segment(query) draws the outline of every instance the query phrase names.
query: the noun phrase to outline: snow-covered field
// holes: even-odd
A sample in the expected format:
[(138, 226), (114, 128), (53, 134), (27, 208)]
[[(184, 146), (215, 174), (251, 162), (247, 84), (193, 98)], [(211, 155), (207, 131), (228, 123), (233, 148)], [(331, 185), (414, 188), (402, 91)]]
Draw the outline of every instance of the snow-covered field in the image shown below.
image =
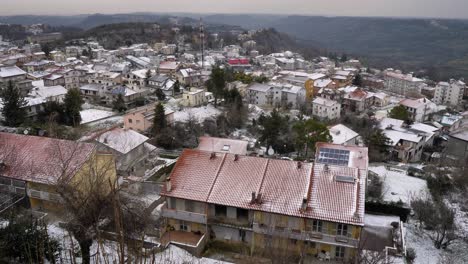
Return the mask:
[(109, 111), (97, 109), (88, 109), (80, 111), (80, 114), (82, 119), (81, 124), (85, 124), (99, 120), (115, 115), (116, 115), (116, 113)]
[(428, 190), (426, 181), (422, 179), (417, 178), (406, 175), (406, 171), (393, 169), (389, 170), (384, 166), (378, 166), (372, 167), (372, 166), (368, 169), (375, 173), (377, 173), (384, 183), (383, 192), (385, 201), (393, 202), (397, 202), (400, 200), (408, 205), (412, 197), (427, 194)]
[(199, 122), (203, 122), (204, 120), (208, 118), (215, 117), (221, 113), (221, 111), (213, 106), (212, 105), (208, 105), (206, 106), (190, 108), (186, 108), (180, 111), (176, 111), (174, 114), (174, 120), (177, 122), (186, 122), (192, 117)]

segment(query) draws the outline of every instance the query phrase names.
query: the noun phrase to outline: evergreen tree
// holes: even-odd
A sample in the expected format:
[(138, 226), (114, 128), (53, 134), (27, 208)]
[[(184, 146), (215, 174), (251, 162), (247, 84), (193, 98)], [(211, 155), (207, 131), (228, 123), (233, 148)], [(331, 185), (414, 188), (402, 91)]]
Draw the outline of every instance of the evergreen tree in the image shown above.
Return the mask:
[(173, 91), (173, 95), (181, 93), (180, 92), (180, 84), (179, 80), (176, 80), (174, 84)]
[(162, 90), (163, 89), (158, 88), (155, 92), (157, 97), (159, 101), (164, 101), (166, 98), (166, 96)]
[(211, 79), (208, 81), (207, 85), (208, 91), (212, 92), (215, 100), (215, 108), (217, 105), (217, 100), (221, 97), (223, 96), (224, 91), (226, 84), (225, 74), (224, 70), (219, 67), (214, 67), (212, 70), (211, 75)]
[(65, 121), (67, 125), (77, 126), (80, 124), (81, 120), (80, 112), (82, 109), (82, 105), (84, 101), (81, 96), (79, 89), (74, 88), (69, 90), (65, 96), (64, 102), (65, 108)]
[(48, 59), (51, 51), (51, 48), (50, 48), (49, 44), (45, 43), (47, 44), (45, 44), (42, 46), (42, 50), (45, 54), (45, 55)]
[(22, 95), (20, 90), (14, 85), (12, 81), (9, 81), (6, 87), (0, 90), (0, 97), (3, 102), (2, 114), (5, 119), (5, 125), (14, 127), (18, 126), (24, 122), (26, 118), (26, 111), (25, 107), (27, 106), (27, 102)]
[(148, 69), (146, 73), (145, 83), (147, 87), (149, 84), (149, 80), (152, 76), (151, 74), (151, 70)]
[(362, 86), (362, 76), (359, 74), (357, 74), (353, 80), (353, 85), (360, 87)]
[(410, 114), (404, 106), (400, 105), (399, 105), (395, 107), (390, 111), (389, 116), (391, 118), (402, 120), (409, 124), (411, 121)]
[(301, 154), (304, 149), (306, 158), (309, 149), (314, 150), (316, 142), (330, 142), (332, 138), (326, 125), (310, 118), (309, 120), (300, 120), (294, 124), (293, 128), (295, 140), (296, 150)]
[(344, 52), (341, 57), (341, 61), (340, 59), (341, 62), (346, 62), (348, 59), (346, 54)]
[(167, 127), (167, 125), (165, 115), (165, 110), (164, 106), (160, 103), (158, 103), (155, 108), (155, 115), (153, 121), (153, 135), (157, 136), (163, 129)]
[(113, 101), (113, 110), (115, 110), (119, 112), (123, 112), (127, 110), (127, 106), (126, 105), (122, 94), (118, 94), (117, 98)]
[(0, 225), (0, 262), (7, 261), (4, 263), (44, 263), (45, 258), (49, 262), (54, 263), (57, 261), (56, 256), (61, 251), (59, 242), (52, 238), (48, 235), (47, 226), (30, 215), (20, 215), (13, 211), (9, 216), (5, 224)]

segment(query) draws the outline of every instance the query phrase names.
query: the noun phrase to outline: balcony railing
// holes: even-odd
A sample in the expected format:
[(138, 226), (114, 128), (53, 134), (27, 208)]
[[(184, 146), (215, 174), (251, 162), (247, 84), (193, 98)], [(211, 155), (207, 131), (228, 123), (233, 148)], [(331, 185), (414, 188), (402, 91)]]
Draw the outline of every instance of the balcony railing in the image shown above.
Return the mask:
[(162, 207), (162, 216), (167, 218), (171, 218), (185, 221), (198, 223), (205, 224), (207, 223), (207, 218), (205, 214), (183, 211), (170, 209), (166, 207)]
[(338, 246), (352, 247), (356, 248), (358, 245), (358, 240), (351, 237), (350, 235), (346, 236), (330, 235), (330, 234), (315, 232), (307, 231), (303, 231), (287, 228), (276, 228), (278, 227), (273, 228), (268, 226), (257, 223), (253, 223), (253, 232), (274, 236), (282, 237), (299, 240), (304, 240), (322, 243), (340, 245)]
[(28, 189), (27, 192), (28, 196), (32, 198), (43, 200), (60, 203), (62, 202), (62, 198), (57, 194), (52, 193), (38, 190), (32, 189)]
[(210, 215), (208, 219), (208, 223), (213, 224), (226, 225), (239, 227), (244, 228), (248, 228), (248, 229), (252, 228), (252, 222), (251, 220), (250, 222), (248, 218), (230, 218), (223, 216), (212, 216)]

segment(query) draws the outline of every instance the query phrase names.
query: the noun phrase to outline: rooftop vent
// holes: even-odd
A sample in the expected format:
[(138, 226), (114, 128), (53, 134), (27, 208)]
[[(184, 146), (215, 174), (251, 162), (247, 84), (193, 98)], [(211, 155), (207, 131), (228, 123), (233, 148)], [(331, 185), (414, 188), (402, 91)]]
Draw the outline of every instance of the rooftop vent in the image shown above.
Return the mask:
[(302, 168), (302, 162), (298, 161), (297, 164), (297, 168), (300, 169)]
[(307, 198), (304, 197), (302, 201), (301, 208), (304, 212), (305, 211), (307, 207)]
[(167, 192), (171, 192), (172, 188), (171, 184), (171, 180), (169, 176), (166, 180), (166, 190)]
[(210, 156), (210, 159), (214, 159), (216, 157), (216, 153), (214, 152), (212, 152)]
[(234, 156), (234, 161), (238, 161), (239, 157), (238, 153), (237, 155), (236, 153)]
[(337, 182), (354, 183), (355, 181), (354, 177), (350, 176), (337, 175), (336, 177), (335, 175), (335, 179)]
[(222, 148), (223, 151), (229, 151), (230, 149), (230, 145), (224, 145)]
[(251, 203), (255, 203), (256, 199), (256, 192), (252, 192), (251, 197)]

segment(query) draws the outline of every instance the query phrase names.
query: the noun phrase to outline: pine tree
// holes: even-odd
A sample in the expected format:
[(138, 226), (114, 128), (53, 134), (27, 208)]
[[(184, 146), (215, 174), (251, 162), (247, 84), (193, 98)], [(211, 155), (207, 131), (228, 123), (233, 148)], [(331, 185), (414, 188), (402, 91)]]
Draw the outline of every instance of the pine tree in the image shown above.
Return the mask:
[(226, 82), (225, 75), (225, 71), (219, 67), (215, 67), (212, 69), (211, 78), (207, 84), (208, 91), (212, 92), (215, 100), (215, 107), (217, 106), (217, 102), (218, 98), (222, 97), (225, 89)]
[(22, 95), (20, 90), (16, 87), (14, 85), (12, 81), (9, 81), (7, 85), (4, 89), (0, 90), (0, 97), (3, 102), (2, 115), (4, 116), (6, 125), (14, 127), (18, 126), (24, 122), (26, 118), (26, 111), (25, 107), (27, 106), (27, 102)]
[(359, 74), (357, 74), (353, 80), (353, 85), (360, 87), (362, 86), (362, 76)]
[(410, 113), (408, 111), (404, 106), (400, 105), (399, 105), (395, 107), (390, 111), (389, 116), (391, 118), (402, 120), (409, 124), (410, 123), (411, 123)]
[(77, 126), (80, 124), (81, 120), (80, 112), (82, 109), (82, 105), (85, 101), (82, 99), (80, 91), (78, 89), (74, 88), (75, 89), (70, 89), (65, 96), (64, 102), (65, 106), (65, 116), (66, 122), (68, 125)]
[(123, 112), (127, 110), (127, 106), (126, 105), (122, 94), (119, 94), (117, 98), (113, 101), (113, 110), (115, 110), (119, 112)]
[(174, 96), (175, 94), (179, 94), (180, 92), (180, 84), (179, 80), (176, 80), (174, 84), (173, 91)]
[(167, 125), (165, 115), (165, 110), (164, 106), (160, 103), (158, 103), (155, 108), (155, 115), (153, 121), (153, 135), (157, 136), (163, 129), (167, 127)]

